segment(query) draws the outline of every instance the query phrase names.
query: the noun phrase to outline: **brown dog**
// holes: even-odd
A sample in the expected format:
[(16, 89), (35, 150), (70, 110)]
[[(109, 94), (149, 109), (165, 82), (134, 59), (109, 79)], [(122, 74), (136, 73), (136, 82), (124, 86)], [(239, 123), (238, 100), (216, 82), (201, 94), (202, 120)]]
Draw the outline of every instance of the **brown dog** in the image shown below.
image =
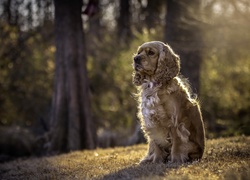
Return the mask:
[(199, 104), (196, 99), (192, 98), (189, 91), (188, 83), (184, 82), (178, 75), (180, 70), (180, 62), (179, 58), (168, 45), (158, 41), (153, 41), (142, 44), (134, 57), (134, 66), (133, 83), (139, 87), (138, 101), (139, 103), (139, 111), (138, 116), (139, 116), (142, 128), (148, 140), (149, 146), (147, 156), (140, 162), (173, 162), (182, 163), (202, 158), (205, 146), (204, 127)]

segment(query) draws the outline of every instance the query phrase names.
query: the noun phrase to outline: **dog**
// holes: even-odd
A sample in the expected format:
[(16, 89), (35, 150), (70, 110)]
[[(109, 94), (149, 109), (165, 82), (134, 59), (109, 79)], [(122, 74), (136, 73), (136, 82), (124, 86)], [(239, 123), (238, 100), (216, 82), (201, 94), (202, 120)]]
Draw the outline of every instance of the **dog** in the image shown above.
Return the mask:
[(159, 41), (151, 41), (143, 44), (139, 47), (137, 53), (134, 57), (133, 66), (134, 71), (133, 76), (133, 84), (138, 87), (138, 93), (137, 98), (138, 104), (138, 117), (140, 120), (141, 126), (148, 143), (148, 151), (146, 156), (142, 159), (140, 163), (185, 163), (201, 159), (203, 155), (205, 146), (205, 134), (204, 125), (198, 99), (191, 96), (189, 85), (186, 80), (179, 75), (180, 69), (180, 57), (174, 53), (170, 46)]

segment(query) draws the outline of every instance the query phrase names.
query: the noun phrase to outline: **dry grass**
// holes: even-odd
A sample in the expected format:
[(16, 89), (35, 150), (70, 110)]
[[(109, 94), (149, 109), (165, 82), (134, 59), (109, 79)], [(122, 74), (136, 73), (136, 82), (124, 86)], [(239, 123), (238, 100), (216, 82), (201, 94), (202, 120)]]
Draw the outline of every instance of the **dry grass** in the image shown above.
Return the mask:
[(154, 164), (138, 165), (139, 160), (146, 154), (147, 145), (140, 145), (128, 147), (122, 147), (110, 149), (99, 149), (91, 151), (79, 151), (53, 157), (26, 159), (28, 160), (19, 160), (7, 163), (0, 164), (0, 179), (55, 179), (138, 179), (210, 179), (214, 180), (219, 179), (250, 179), (250, 137), (232, 137), (234, 138), (229, 138), (210, 140), (207, 141), (206, 151), (203, 159), (199, 162), (195, 162), (191, 164), (186, 164), (178, 167), (174, 165)]

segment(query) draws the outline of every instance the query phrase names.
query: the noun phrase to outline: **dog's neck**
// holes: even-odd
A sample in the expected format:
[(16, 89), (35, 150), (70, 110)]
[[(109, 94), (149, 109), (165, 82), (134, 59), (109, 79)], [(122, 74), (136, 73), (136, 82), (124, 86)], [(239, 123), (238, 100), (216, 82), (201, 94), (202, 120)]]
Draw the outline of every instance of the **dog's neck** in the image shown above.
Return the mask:
[(142, 84), (143, 87), (147, 88), (151, 88), (151, 89), (155, 87), (160, 87), (162, 84), (155, 81), (151, 81), (146, 79), (145, 78)]
[(148, 88), (150, 87), (151, 88), (155, 87), (168, 86), (168, 84), (170, 84), (172, 79), (167, 81), (168, 80), (164, 81), (158, 81), (153, 77), (148, 77), (144, 79), (142, 85), (144, 84), (144, 88), (146, 83)]
[(143, 81), (142, 85), (140, 87), (141, 92), (144, 93), (152, 94), (152, 92), (155, 92), (160, 90), (163, 89), (165, 90), (165, 93), (171, 94), (176, 91), (178, 90), (178, 88), (182, 83), (180, 78), (178, 77), (176, 77), (170, 80), (165, 82), (161, 82), (159, 83), (156, 81), (152, 81), (145, 79)]

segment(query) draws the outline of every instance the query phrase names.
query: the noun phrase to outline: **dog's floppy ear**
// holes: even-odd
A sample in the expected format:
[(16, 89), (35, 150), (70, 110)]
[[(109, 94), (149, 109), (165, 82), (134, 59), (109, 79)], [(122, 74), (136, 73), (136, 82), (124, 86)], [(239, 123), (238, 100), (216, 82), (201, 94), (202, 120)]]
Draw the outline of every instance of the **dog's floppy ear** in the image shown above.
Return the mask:
[(159, 83), (166, 82), (172, 79), (178, 75), (180, 71), (180, 60), (178, 55), (176, 55), (170, 47), (171, 46), (165, 45), (167, 44), (162, 43), (159, 50), (159, 57), (158, 62), (157, 69), (155, 73), (155, 81)]

